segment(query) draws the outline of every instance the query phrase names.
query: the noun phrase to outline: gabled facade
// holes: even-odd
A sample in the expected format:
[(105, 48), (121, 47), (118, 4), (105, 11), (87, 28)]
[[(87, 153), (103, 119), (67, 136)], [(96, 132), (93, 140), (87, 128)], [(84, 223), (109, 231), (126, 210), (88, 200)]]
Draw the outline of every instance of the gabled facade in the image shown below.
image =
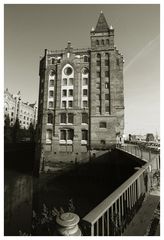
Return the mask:
[(40, 77), (39, 100), (38, 121), (38, 155), (44, 163), (38, 164), (46, 166), (46, 162), (61, 161), (67, 161), (82, 160), (87, 158), (91, 149), (107, 149), (116, 142), (116, 135), (123, 135), (124, 123), (124, 102), (123, 79), (123, 57), (118, 51), (114, 45), (114, 30), (112, 26), (109, 27), (103, 14), (101, 11), (95, 30), (93, 27), (90, 33), (91, 47), (86, 49), (74, 49), (69, 41), (67, 46), (64, 50), (50, 51), (46, 49), (44, 57), (40, 60), (40, 69), (39, 73)]

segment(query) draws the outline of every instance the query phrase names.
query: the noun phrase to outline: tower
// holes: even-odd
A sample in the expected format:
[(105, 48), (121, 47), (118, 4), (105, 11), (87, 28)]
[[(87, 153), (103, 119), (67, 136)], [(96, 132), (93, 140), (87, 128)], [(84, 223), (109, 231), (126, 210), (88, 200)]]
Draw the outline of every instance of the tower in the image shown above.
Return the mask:
[(69, 162), (80, 161), (88, 158), (91, 149), (96, 149), (100, 150), (109, 149), (111, 145), (115, 143), (116, 139), (116, 135), (123, 134), (124, 122), (124, 104), (123, 81), (123, 57), (114, 46), (114, 30), (112, 26), (109, 27), (103, 13), (101, 11), (95, 30), (93, 27), (90, 33), (91, 47), (83, 49), (74, 49), (69, 41), (66, 48), (62, 50), (50, 51), (46, 49), (44, 57), (40, 60), (40, 68), (39, 73), (40, 77), (39, 98), (38, 121), (38, 142), (36, 152), (38, 163), (40, 169), (50, 166), (51, 162), (60, 161), (65, 161)]

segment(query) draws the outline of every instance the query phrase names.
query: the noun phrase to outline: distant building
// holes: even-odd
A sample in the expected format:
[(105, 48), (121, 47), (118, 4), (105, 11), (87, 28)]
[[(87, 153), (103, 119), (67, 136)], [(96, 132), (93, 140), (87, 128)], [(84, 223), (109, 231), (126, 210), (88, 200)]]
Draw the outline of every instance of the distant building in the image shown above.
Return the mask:
[(93, 27), (90, 33), (91, 44), (91, 48), (73, 49), (69, 41), (66, 48), (62, 50), (50, 51), (46, 49), (44, 57), (40, 60), (40, 79), (39, 98), (38, 121), (38, 142), (40, 145), (40, 152), (44, 152), (44, 157), (47, 161), (66, 160), (82, 159), (82, 154), (87, 152), (91, 149), (108, 149), (116, 140), (117, 135), (123, 135), (124, 127), (124, 99), (123, 76), (123, 57), (114, 45), (114, 30), (112, 26), (109, 27), (102, 12), (101, 11), (95, 30)]
[(20, 91), (15, 95), (11, 94), (7, 88), (4, 92), (4, 120), (8, 114), (9, 115), (10, 121), (11, 126), (13, 126), (16, 120), (16, 118), (18, 118), (20, 123), (21, 128), (23, 128), (28, 129), (31, 122), (34, 126), (35, 129), (37, 122), (37, 105), (35, 102), (34, 104), (24, 103), (22, 100)]

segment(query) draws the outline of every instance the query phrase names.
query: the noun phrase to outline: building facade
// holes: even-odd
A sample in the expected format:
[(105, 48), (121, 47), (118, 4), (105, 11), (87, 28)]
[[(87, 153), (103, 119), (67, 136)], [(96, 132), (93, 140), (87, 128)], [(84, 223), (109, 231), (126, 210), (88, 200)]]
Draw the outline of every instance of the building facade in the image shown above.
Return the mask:
[(50, 51), (46, 49), (44, 57), (40, 60), (40, 69), (39, 73), (40, 77), (39, 100), (38, 121), (38, 144), (40, 148), (39, 152), (44, 155), (44, 161), (55, 161), (72, 160), (76, 159), (81, 160), (88, 154), (91, 149), (108, 149), (112, 144), (116, 142), (116, 135), (123, 135), (124, 125), (124, 99), (123, 76), (123, 57), (119, 52), (114, 45), (114, 30), (112, 26), (109, 27), (103, 14), (101, 11), (95, 30), (93, 27), (90, 33), (91, 47), (83, 49), (74, 49), (69, 41), (67, 46), (64, 50)]
[(17, 118), (19, 119), (20, 127), (23, 128), (28, 129), (30, 125), (30, 123), (32, 123), (35, 129), (37, 122), (37, 105), (35, 102), (34, 104), (24, 103), (22, 100), (20, 90), (18, 93), (14, 95), (9, 92), (7, 88), (4, 92), (4, 121), (7, 116), (8, 115), (10, 119), (10, 125), (13, 126)]

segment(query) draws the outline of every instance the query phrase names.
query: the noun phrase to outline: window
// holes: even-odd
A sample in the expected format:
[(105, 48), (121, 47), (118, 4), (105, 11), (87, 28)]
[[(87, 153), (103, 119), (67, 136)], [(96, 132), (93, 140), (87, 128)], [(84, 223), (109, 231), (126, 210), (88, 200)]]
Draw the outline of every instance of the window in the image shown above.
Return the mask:
[(82, 140), (86, 140), (87, 142), (88, 138), (88, 131), (86, 130), (82, 130)]
[(108, 89), (109, 89), (109, 83), (107, 81), (105, 84), (105, 88)]
[(51, 91), (53, 90), (49, 91), (49, 97), (53, 97), (53, 91)]
[(88, 90), (87, 89), (83, 89), (83, 96), (87, 96), (88, 94)]
[(48, 119), (47, 123), (48, 123), (52, 124), (53, 122), (53, 116), (50, 112), (48, 115)]
[(51, 62), (53, 63), (51, 64), (55, 64), (55, 58), (52, 58)]
[(83, 108), (84, 108), (88, 107), (88, 101), (83, 101)]
[(96, 89), (100, 89), (100, 83), (96, 83)]
[(62, 101), (62, 108), (66, 108), (66, 101)]
[(84, 56), (84, 62), (88, 62), (89, 58), (88, 60), (88, 56)]
[(105, 112), (108, 113), (109, 113), (109, 105), (105, 105)]
[(53, 102), (51, 101), (49, 101), (49, 108), (53, 108)]
[(104, 45), (104, 40), (101, 40), (101, 44)]
[(106, 141), (104, 140), (100, 140), (100, 143), (103, 145), (107, 144), (106, 143)]
[(13, 120), (13, 118), (11, 118), (11, 123)]
[(72, 123), (74, 123), (74, 117), (73, 113), (68, 113), (68, 123), (74, 124)]
[(106, 42), (107, 45), (109, 45), (109, 39), (107, 39)]
[(100, 122), (99, 125), (100, 128), (106, 128), (106, 122)]
[(73, 84), (73, 78), (69, 78), (69, 86), (72, 86)]
[(96, 45), (99, 45), (99, 40), (96, 40)]
[(88, 85), (88, 78), (83, 78), (83, 86), (86, 85)]
[(63, 85), (66, 86), (67, 84), (67, 79), (65, 78), (63, 78)]
[(15, 113), (11, 112), (11, 116), (15, 115), (13, 114)]
[(62, 96), (65, 97), (67, 96), (67, 90), (63, 89), (65, 90), (62, 90)]
[(88, 124), (88, 113), (82, 113), (82, 123)]
[(100, 76), (100, 72), (97, 72), (97, 78), (100, 78), (101, 74)]
[(66, 130), (60, 130), (60, 140), (66, 140)]
[(26, 116), (24, 116), (24, 119), (26, 119)]
[(109, 100), (109, 94), (105, 94), (105, 100)]
[(97, 55), (97, 59), (101, 60), (99, 59), (101, 59), (101, 54), (99, 52)]
[(73, 129), (68, 129), (67, 132), (67, 140), (73, 140), (74, 134), (74, 133)]
[(71, 89), (69, 89), (68, 96), (73, 96), (73, 90)]
[(71, 108), (72, 108), (73, 104), (73, 101), (68, 101), (68, 107)]
[(105, 66), (109, 66), (109, 60), (106, 59), (105, 62)]
[(109, 77), (109, 71), (105, 71), (105, 77)]
[(54, 80), (50, 80), (50, 86), (54, 86)]
[(101, 66), (101, 64), (100, 60), (97, 60), (96, 62), (96, 66)]
[(66, 113), (61, 113), (60, 118), (60, 123), (65, 123), (66, 125)]
[(55, 74), (55, 70), (51, 70), (49, 74), (50, 76), (54, 76)]

